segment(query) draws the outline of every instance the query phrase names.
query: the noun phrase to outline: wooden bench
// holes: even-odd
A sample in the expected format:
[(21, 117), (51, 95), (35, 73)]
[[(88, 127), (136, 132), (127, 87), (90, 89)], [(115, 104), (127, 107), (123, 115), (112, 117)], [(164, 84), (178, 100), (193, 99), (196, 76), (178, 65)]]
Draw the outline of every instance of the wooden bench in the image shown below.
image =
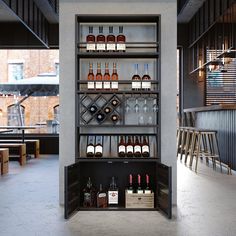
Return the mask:
[[(40, 153), (40, 141), (37, 139), (33, 140), (24, 140), (25, 145), (26, 143), (27, 154), (34, 154), (34, 157), (37, 158), (39, 157)], [(0, 144), (3, 143), (20, 143), (23, 141), (15, 139), (13, 140), (9, 139), (5, 140), (7, 139), (3, 139), (1, 140), (0, 138)]]
[(22, 143), (0, 143), (0, 148), (9, 148), (9, 152), (12, 149), (18, 149), (19, 157), (20, 157), (19, 161), (20, 165), (25, 165), (26, 163), (26, 144)]
[(8, 173), (9, 167), (9, 149), (7, 148), (0, 148), (0, 161), (1, 165), (0, 169), (1, 171), (1, 175), (6, 174)]

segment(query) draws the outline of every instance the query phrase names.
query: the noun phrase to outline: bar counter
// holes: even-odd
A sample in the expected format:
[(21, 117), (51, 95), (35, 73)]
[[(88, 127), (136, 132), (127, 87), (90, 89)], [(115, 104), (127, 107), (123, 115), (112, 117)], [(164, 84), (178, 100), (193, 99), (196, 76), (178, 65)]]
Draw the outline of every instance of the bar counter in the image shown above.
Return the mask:
[(228, 105), (219, 105), (207, 106), (203, 107), (189, 108), (184, 110), (185, 114), (190, 114), (193, 119), (194, 126), (198, 128), (211, 129), (217, 130), (217, 134), (219, 145), (220, 154), (222, 162), (228, 164), (234, 170), (236, 170), (236, 104)]

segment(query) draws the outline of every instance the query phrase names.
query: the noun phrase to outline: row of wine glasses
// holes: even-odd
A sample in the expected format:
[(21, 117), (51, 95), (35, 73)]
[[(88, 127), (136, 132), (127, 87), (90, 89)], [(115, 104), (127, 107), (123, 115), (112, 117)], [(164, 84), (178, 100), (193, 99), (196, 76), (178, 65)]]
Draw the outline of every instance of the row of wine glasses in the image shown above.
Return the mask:
[(155, 98), (147, 97), (149, 98), (138, 97), (134, 98), (132, 97), (126, 100), (125, 109), (126, 115), (129, 115), (130, 114), (139, 125), (151, 125), (155, 124), (155, 120), (158, 109), (157, 99)]
[(130, 98), (126, 100), (125, 111), (127, 113), (133, 112), (137, 113), (141, 113), (141, 112), (145, 113), (154, 112), (152, 113), (157, 113), (158, 112), (158, 108), (157, 101), (155, 98), (145, 98), (139, 97), (141, 98)]

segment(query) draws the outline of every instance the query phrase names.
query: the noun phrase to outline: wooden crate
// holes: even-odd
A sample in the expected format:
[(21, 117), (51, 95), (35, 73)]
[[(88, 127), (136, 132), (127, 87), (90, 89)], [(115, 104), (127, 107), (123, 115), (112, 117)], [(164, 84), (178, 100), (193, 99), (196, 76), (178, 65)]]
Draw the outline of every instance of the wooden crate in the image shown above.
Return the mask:
[(128, 208), (154, 208), (154, 193), (148, 194), (139, 194), (135, 193), (129, 194), (126, 190), (125, 195), (125, 207)]

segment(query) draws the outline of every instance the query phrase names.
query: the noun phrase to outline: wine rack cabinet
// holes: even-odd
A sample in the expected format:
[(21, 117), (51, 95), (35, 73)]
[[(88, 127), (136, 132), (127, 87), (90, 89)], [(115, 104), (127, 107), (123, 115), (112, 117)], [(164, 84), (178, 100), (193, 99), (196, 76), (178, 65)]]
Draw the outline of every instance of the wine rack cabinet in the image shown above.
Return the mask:
[[(161, 163), (161, 121), (160, 117), (161, 107), (161, 49), (160, 37), (161, 33), (160, 23), (161, 19), (160, 15), (76, 15), (76, 45), (75, 49), (76, 59), (76, 76), (77, 80), (76, 87), (76, 152), (75, 163), (65, 167), (65, 218), (67, 219), (76, 212), (80, 210), (159, 210), (170, 219), (172, 215), (172, 203), (171, 168)], [(87, 51), (86, 35), (90, 25), (98, 28), (101, 24), (106, 29), (111, 25), (117, 27), (120, 25), (124, 25), (126, 39), (124, 51)], [(109, 181), (112, 176), (116, 177), (119, 193), (119, 202), (117, 206), (102, 208), (85, 208), (83, 205), (83, 190), (89, 177), (97, 189), (100, 183), (106, 188), (109, 186)], [(148, 208), (126, 208), (125, 199), (125, 194), (128, 183), (128, 178), (129, 174), (145, 176), (147, 173), (150, 177), (150, 187), (154, 196), (154, 207)], [(118, 89), (108, 89), (104, 90), (88, 89), (88, 85), (87, 76), (89, 63), (104, 65), (107, 64), (112, 65), (117, 64), (117, 69), (119, 77), (118, 81)], [(141, 139), (144, 134), (147, 138), (150, 151), (148, 157), (118, 157), (118, 143), (121, 136), (137, 136)], [(150, 65), (150, 86), (148, 90), (133, 90), (132, 77), (131, 64)], [(89, 136), (101, 136), (103, 141), (103, 153), (102, 157), (94, 157), (90, 158), (86, 156), (86, 151)], [(115, 122), (111, 119), (111, 115), (115, 115), (117, 119)], [(116, 106), (112, 104), (113, 100), (116, 100)], [(97, 119), (100, 112), (102, 119)], [(106, 107), (109, 112), (105, 113)]]

